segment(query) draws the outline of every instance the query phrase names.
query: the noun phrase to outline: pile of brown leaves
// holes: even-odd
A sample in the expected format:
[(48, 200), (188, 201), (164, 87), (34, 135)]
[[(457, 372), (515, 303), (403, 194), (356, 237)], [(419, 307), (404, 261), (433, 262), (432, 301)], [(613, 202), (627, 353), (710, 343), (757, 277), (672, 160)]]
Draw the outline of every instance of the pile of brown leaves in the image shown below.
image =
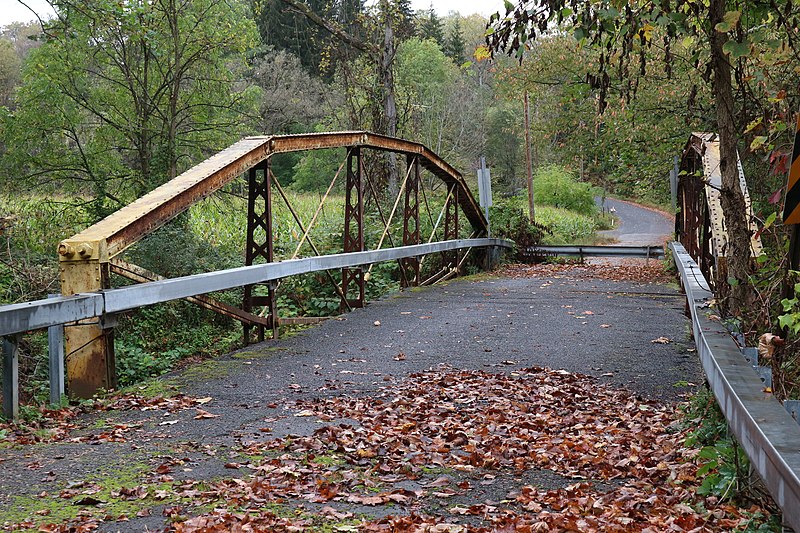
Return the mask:
[[(101, 411), (150, 410), (164, 410), (171, 412), (198, 407), (206, 403), (207, 399), (198, 399), (180, 394), (168, 397), (143, 397), (133, 394), (113, 396), (108, 399), (100, 399), (84, 402), (79, 405), (54, 409), (43, 406), (39, 408), (35, 417), (14, 422), (0, 423), (0, 441), (19, 445), (63, 441), (71, 438), (71, 432), (78, 428), (75, 419), (81, 413)], [(134, 426), (120, 424), (98, 435), (77, 437), (74, 440), (104, 442), (121, 440), (120, 434)]]
[(608, 262), (600, 261), (582, 264), (574, 263), (556, 264), (544, 263), (531, 265), (523, 264), (512, 264), (504, 266), (499, 272), (502, 276), (514, 278), (569, 277), (579, 277), (585, 279), (600, 279), (612, 281), (630, 281), (640, 283), (670, 283), (675, 281), (674, 276), (666, 271), (663, 262), (654, 260), (648, 261), (641, 259), (628, 259), (622, 260), (616, 259)]
[(30, 420), (22, 420), (15, 422), (0, 422), (0, 443), (6, 443), (24, 445), (46, 442), (52, 442), (67, 439), (72, 430), (77, 427), (73, 420), (84, 410), (82, 408), (70, 407), (55, 409), (40, 407), (35, 416)]
[[(226, 504), (207, 514), (175, 524), (176, 532), (209, 532), (236, 530), (300, 531), (314, 520), (306, 513), (294, 518), (281, 518), (263, 509), (268, 502), (284, 502), (303, 510), (307, 504), (325, 505), (319, 515), (338, 520), (356, 520), (353, 531), (444, 531), (449, 532), (532, 531), (728, 531), (745, 522), (745, 511), (697, 494), (695, 451), (682, 446), (686, 434), (676, 426), (674, 409), (597, 383), (592, 377), (532, 367), (510, 375), (470, 371), (438, 370), (414, 375), (399, 385), (386, 388), (377, 398), (346, 397), (296, 402), (297, 416), (313, 414), (326, 424), (309, 437), (291, 436), (251, 445), (246, 453), (267, 457), (251, 465), (252, 477), (218, 482), (209, 491)], [(545, 469), (579, 481), (551, 491), (527, 485), (496, 500), (449, 505), (449, 498), (469, 499), (477, 485), (491, 485), (499, 475), (519, 476), (531, 468)], [(401, 507), (403, 511), (375, 520), (356, 519), (346, 504)], [(431, 480), (433, 470), (455, 473)]]

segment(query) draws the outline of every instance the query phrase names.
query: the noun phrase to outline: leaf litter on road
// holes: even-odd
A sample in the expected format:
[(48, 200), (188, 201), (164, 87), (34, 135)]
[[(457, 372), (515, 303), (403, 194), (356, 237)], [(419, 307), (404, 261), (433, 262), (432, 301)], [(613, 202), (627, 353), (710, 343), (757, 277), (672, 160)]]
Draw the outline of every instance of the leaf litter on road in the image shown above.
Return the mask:
[(500, 272), (502, 276), (514, 278), (550, 278), (579, 277), (583, 279), (601, 279), (611, 281), (631, 281), (643, 283), (666, 283), (675, 282), (674, 278), (664, 267), (661, 261), (648, 261), (637, 259), (627, 259), (623, 260), (617, 260), (610, 264), (574, 263), (544, 263), (531, 265), (523, 264), (512, 264), (503, 266)]
[[(123, 411), (161, 411), (169, 413), (196, 408), (200, 419), (214, 417), (199, 407), (212, 401), (211, 397), (195, 398), (184, 395), (146, 397), (135, 394), (123, 394), (104, 399), (97, 399), (84, 402), (79, 405), (55, 408), (40, 407), (37, 411), (37, 416), (29, 420), (22, 420), (14, 422), (0, 422), (0, 444), (4, 442), (16, 445), (25, 445), (70, 440), (76, 442), (124, 442), (124, 433), (141, 428), (141, 424), (113, 424), (110, 429), (72, 438), (71, 433), (79, 427), (75, 420), (80, 414), (90, 412)], [(168, 421), (162, 425), (177, 423), (177, 421)]]
[[(311, 411), (334, 422), (317, 428), (311, 436), (291, 435), (248, 445), (245, 454), (265, 458), (250, 463), (250, 477), (221, 480), (210, 485), (205, 503), (217, 506), (212, 511), (173, 524), (174, 531), (195, 533), (234, 530), (302, 531), (360, 509), (346, 526), (358, 527), (358, 531), (729, 531), (746, 522), (748, 511), (698, 494), (696, 450), (683, 446), (687, 431), (679, 428), (675, 406), (640, 399), (631, 393), (601, 384), (592, 377), (542, 368), (528, 368), (505, 375), (443, 368), (413, 375), (401, 383), (383, 388), (376, 397), (340, 397), (294, 401), (287, 408)], [(552, 472), (565, 480), (561, 487), (545, 488), (527, 482), (487, 500), (476, 491), (503, 477), (517, 478), (535, 470)], [(264, 506), (269, 502), (284, 504), (295, 513), (276, 513)]]

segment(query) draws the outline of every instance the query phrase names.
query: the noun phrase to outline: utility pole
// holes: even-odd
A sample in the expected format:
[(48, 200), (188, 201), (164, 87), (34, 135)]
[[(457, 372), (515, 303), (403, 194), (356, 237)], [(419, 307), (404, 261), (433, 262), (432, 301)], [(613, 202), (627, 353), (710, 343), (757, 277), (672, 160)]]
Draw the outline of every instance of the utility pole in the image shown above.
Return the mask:
[(528, 92), (526, 88), (524, 92), (524, 123), (525, 133), (526, 155), (527, 186), (528, 190), (529, 218), (531, 222), (535, 221), (534, 195), (533, 186), (532, 163), (529, 117), (529, 105)]

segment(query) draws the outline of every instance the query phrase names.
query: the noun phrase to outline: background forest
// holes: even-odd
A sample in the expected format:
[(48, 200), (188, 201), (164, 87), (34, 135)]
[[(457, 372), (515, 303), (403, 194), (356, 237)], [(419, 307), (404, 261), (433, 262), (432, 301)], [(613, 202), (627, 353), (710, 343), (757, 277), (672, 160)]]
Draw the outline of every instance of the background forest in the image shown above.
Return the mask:
[[(580, 196), (614, 194), (670, 208), (668, 174), (691, 131), (715, 131), (717, 120), (710, 74), (699, 34), (676, 38), (662, 17), (673, 16), (646, 4), (637, 13), (639, 41), (630, 41), (626, 58), (607, 43), (627, 35), (619, 20), (629, 12), (605, 2), (590, 21), (568, 5), (541, 24), (535, 40), (517, 32), (516, 57), (494, 54), (486, 44), (488, 20), (478, 15), (411, 10), (408, 1), (314, 0), (53, 0), (55, 19), (0, 27), (0, 303), (31, 300), (59, 290), (55, 247), (60, 240), (93, 223), (244, 136), (339, 130), (369, 130), (422, 142), (462, 172), (472, 184), (481, 155), (491, 168), (498, 216), (521, 213), (526, 180), (523, 94), (529, 96), (532, 157), (539, 204), (559, 204), (549, 191), (574, 190)], [(791, 105), (798, 97), (794, 36), (766, 20), (770, 11), (741, 13), (732, 2), (726, 24), (740, 39), (730, 52), (741, 151), (759, 219), (766, 220), (777, 210), (791, 138)], [(243, 264), (243, 228), (244, 182), (232, 185), (128, 251), (137, 263), (167, 277)], [(143, 310), (137, 321), (123, 319), (118, 338), (121, 383), (162, 372), (186, 354), (226, 349), (238, 339), (238, 330), (182, 303)], [(305, 211), (312, 212), (343, 159), (335, 150), (276, 155), (272, 170)], [(338, 296), (313, 277), (292, 281), (280, 300), (284, 314), (326, 314), (338, 309)], [(599, 224), (590, 206), (581, 213), (537, 209), (537, 216), (556, 229), (554, 242), (588, 239)], [(340, 215), (323, 212), (319, 241), (326, 250), (341, 250)], [(299, 236), (287, 212), (275, 235), (279, 257), (291, 256)], [(377, 293), (397, 284), (397, 270), (390, 265), (376, 268), (371, 285)], [(776, 252), (758, 286), (772, 291), (785, 270)], [(767, 295), (766, 312), (752, 321), (762, 329), (772, 327), (779, 299)], [(41, 339), (31, 341), (28, 374), (41, 375)], [(396, 163), (388, 162), (384, 176), (388, 199), (397, 186)], [(784, 249), (785, 239), (781, 232), (767, 235), (772, 252)], [(643, 68), (667, 54), (670, 58), (663, 68)]]

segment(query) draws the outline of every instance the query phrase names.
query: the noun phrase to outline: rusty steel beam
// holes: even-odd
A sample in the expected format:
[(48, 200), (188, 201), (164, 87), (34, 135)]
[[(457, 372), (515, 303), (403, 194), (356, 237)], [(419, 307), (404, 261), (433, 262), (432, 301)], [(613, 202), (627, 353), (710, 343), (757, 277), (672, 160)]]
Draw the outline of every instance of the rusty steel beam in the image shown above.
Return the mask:
[(87, 229), (62, 242), (60, 249), (61, 260), (78, 260), (93, 254), (99, 254), (102, 262), (117, 255), (146, 235), (151, 233), (198, 201), (208, 196), (241, 174), (265, 160), (274, 153), (354, 146), (421, 156), (421, 166), (449, 185), (457, 183), (462, 192), (459, 196), (459, 204), (475, 230), (481, 233), (486, 231), (486, 221), (461, 174), (423, 144), (361, 131), (272, 136), (248, 137), (211, 157)]
[[(274, 253), (272, 235), (272, 211), (271, 168), (269, 159), (248, 171), (248, 206), (246, 236), (245, 265), (250, 266), (259, 258), (267, 262), (274, 262)], [(269, 284), (266, 296), (253, 295), (254, 285), (244, 286), (243, 307), (244, 311), (251, 313), (255, 306), (263, 306), (269, 308), (269, 320), (266, 325), (262, 324), (258, 325), (258, 341), (264, 341), (265, 326), (273, 329), (273, 336), (277, 337), (277, 311), (275, 289), (274, 284)], [(243, 338), (246, 345), (250, 339), (251, 324), (243, 323)]]
[[(185, 298), (187, 301), (214, 312), (241, 322), (253, 325), (262, 325), (269, 328), (270, 323), (266, 318), (247, 312), (225, 303), (204, 295), (200, 295)], [(166, 278), (137, 265), (125, 261), (119, 258), (115, 258), (111, 260), (111, 272), (138, 283), (142, 283), (165, 280)]]
[[(454, 185), (450, 185), (448, 195), (445, 204), (444, 231), (444, 241), (458, 239), (459, 229), (459, 220), (457, 207), (459, 191), (458, 187)], [(456, 267), (460, 264), (459, 252), (456, 250), (442, 253), (442, 267), (445, 269)]]
[[(679, 233), (678, 237), (692, 256), (696, 259), (710, 280), (719, 276), (726, 277), (722, 271), (728, 251), (727, 242), (728, 238), (721, 203), (722, 190), (718, 136), (713, 133), (693, 132), (686, 144), (680, 162), (681, 175), (678, 182), (678, 195), (683, 201), (680, 225), (675, 223)], [(739, 185), (743, 193), (751, 234), (751, 253), (754, 258), (761, 254), (762, 247), (757, 227), (752, 216), (752, 207), (741, 162), (737, 156), (737, 164), (739, 175)]]
[(269, 144), (264, 138), (246, 138), (225, 149), (85, 230), (62, 242), (59, 252), (62, 260), (80, 259), (96, 245), (102, 261), (117, 255), (146, 235), (151, 233), (195, 203), (205, 198), (244, 172), (269, 157)]
[[(365, 193), (364, 174), (362, 170), (361, 152), (360, 148), (352, 148), (347, 157), (347, 164), (345, 195), (343, 246), (344, 253), (361, 251), (365, 250), (364, 229), (364, 197)], [(365, 274), (362, 267), (347, 267), (342, 269), (341, 304), (342, 311), (347, 307), (363, 307), (365, 303)], [(351, 283), (355, 284), (357, 293), (356, 299), (348, 298), (348, 290)]]
[(397, 138), (361, 131), (346, 132), (318, 133), (309, 134), (276, 136), (272, 137), (270, 150), (274, 153), (338, 147), (359, 146), (384, 151), (389, 151), (409, 155), (418, 155), (423, 168), (433, 174), (448, 185), (457, 184), (462, 191), (459, 197), (459, 205), (472, 226), (480, 234), (487, 232), (487, 222), (480, 208), (474, 199), (462, 175), (432, 151), (422, 144)]
[[(410, 155), (406, 157), (409, 171), (405, 192), (403, 215), (403, 246), (420, 244), (419, 196), (420, 178), (420, 170), (419, 157)], [(401, 261), (405, 274), (406, 286), (419, 284), (420, 261), (418, 257), (409, 257)]]

